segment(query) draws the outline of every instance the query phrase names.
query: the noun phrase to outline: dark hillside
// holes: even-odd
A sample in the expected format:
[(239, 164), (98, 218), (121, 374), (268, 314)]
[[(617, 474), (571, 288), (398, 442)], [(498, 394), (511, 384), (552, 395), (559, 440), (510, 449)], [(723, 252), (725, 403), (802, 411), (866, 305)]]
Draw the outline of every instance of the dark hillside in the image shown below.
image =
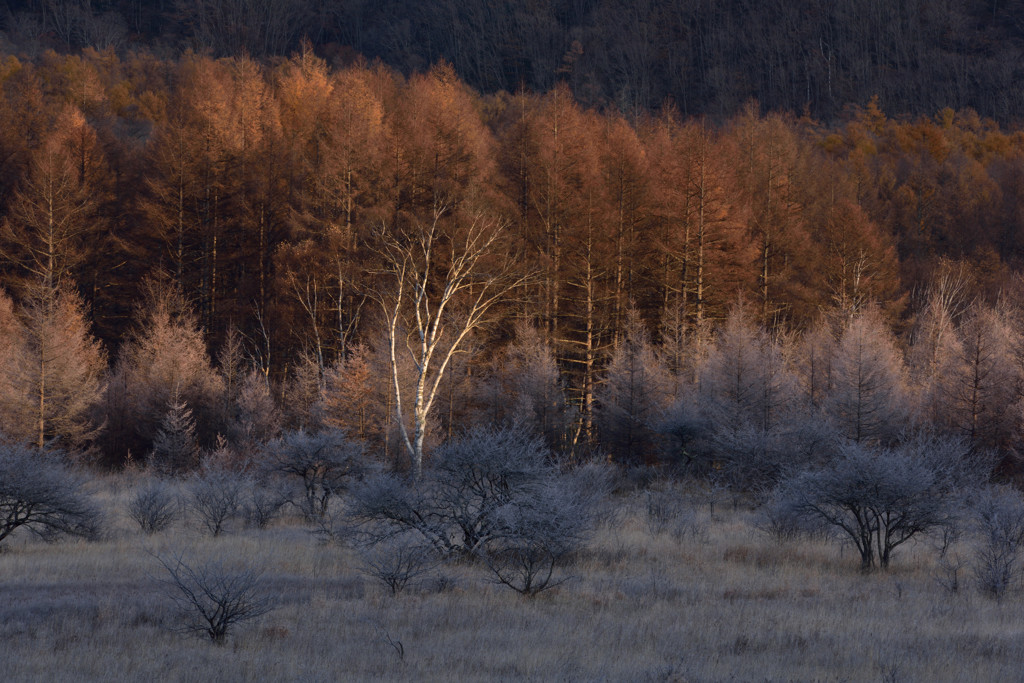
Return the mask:
[(549, 90), (557, 81), (566, 81), (582, 104), (612, 104), (629, 113), (658, 106), (671, 99), (685, 115), (731, 116), (749, 99), (758, 99), (766, 109), (809, 114), (831, 123), (848, 103), (864, 104), (876, 93), (886, 111), (898, 114), (931, 114), (943, 107), (971, 108), (1002, 123), (1016, 122), (1024, 102), (1021, 56), (1024, 45), (1024, 3), (1019, 0), (724, 0), (452, 0), (432, 2), (344, 0), (212, 0), (143, 2), (139, 0), (33, 0), (6, 3), (4, 27), (9, 50), (33, 53), (42, 49), (149, 48), (168, 58), (188, 48), (218, 56), (283, 56), (295, 51), (306, 38), (324, 55), (344, 64), (361, 54), (411, 74), (445, 59), (468, 84), (481, 91)]

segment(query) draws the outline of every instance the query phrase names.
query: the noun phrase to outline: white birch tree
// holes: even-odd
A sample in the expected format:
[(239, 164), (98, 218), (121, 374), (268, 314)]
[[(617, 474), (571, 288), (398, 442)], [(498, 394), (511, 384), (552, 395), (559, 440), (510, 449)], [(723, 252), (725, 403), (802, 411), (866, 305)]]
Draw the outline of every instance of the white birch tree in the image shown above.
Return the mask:
[[(456, 354), (461, 352), (468, 337), (487, 322), (488, 312), (526, 281), (526, 275), (517, 272), (517, 259), (494, 251), (506, 227), (502, 221), (477, 215), (468, 220), (468, 224), (449, 231), (442, 229), (442, 220), (448, 213), (447, 207), (436, 207), (429, 223), (415, 223), (409, 228), (386, 226), (379, 231), (379, 250), (384, 266), (379, 283), (370, 294), (380, 307), (384, 316), (397, 421), (415, 478), (420, 479), (430, 418), (442, 381)], [(403, 386), (401, 355), (408, 355), (415, 365), (411, 394)]]

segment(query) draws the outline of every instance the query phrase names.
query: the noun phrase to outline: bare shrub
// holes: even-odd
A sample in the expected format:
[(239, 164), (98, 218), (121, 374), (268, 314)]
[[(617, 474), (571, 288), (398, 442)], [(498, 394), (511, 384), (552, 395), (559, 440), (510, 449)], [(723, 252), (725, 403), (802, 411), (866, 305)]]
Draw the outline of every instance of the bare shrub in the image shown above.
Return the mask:
[(542, 441), (513, 428), (491, 429), (477, 428), (437, 450), (431, 466), (420, 481), (413, 484), (393, 476), (383, 475), (368, 480), (353, 492), (352, 512), (370, 544), (410, 533), (417, 535), (443, 557), (480, 558), (499, 582), (529, 596), (561, 582), (556, 570), (564, 565), (597, 521), (597, 512), (611, 482), (605, 469), (586, 467), (570, 474), (561, 474), (549, 462)]
[(539, 439), (512, 428), (493, 429), (477, 427), (458, 439), (451, 440), (435, 452), (431, 466), (420, 481), (412, 484), (394, 475), (378, 475), (353, 491), (352, 515), (363, 524), (365, 530), (380, 539), (408, 531), (418, 532), (432, 546), (445, 555), (473, 556), (500, 529), (495, 515), (508, 504), (527, 497), (539, 480), (555, 475), (555, 470), (547, 462), (547, 452)]
[(400, 594), (411, 581), (429, 572), (437, 563), (437, 554), (430, 548), (423, 545), (421, 539), (404, 535), (379, 542), (360, 551), (361, 569), (363, 573), (378, 580), (389, 589), (392, 595)]
[(210, 468), (195, 474), (191, 479), (189, 487), (191, 496), (190, 507), (197, 516), (201, 525), (215, 537), (223, 531), (225, 523), (239, 513), (246, 480), (238, 474), (227, 470)]
[(685, 503), (681, 498), (678, 492), (666, 491), (647, 491), (645, 495), (645, 507), (647, 528), (653, 535), (667, 534), (680, 541), (688, 537), (701, 537), (705, 531), (705, 526), (693, 506)]
[(195, 564), (187, 563), (180, 553), (167, 558), (157, 558), (168, 574), (161, 582), (167, 597), (176, 605), (182, 632), (207, 636), (215, 644), (223, 644), (228, 633), (237, 624), (258, 618), (272, 609), (269, 599), (262, 594), (261, 585), (262, 569), (251, 565), (233, 569), (218, 561)]
[(975, 504), (976, 524), (979, 540), (975, 553), (973, 572), (979, 587), (986, 594), (998, 598), (1019, 585), (1022, 573), (1020, 554), (1024, 544), (1024, 503), (1019, 494), (1011, 490), (998, 488), (986, 491)]
[(247, 491), (242, 504), (242, 512), (247, 523), (253, 527), (263, 529), (279, 517), (288, 501), (288, 491), (276, 479), (263, 482), (254, 481), (247, 487)]
[(531, 596), (562, 583), (568, 579), (557, 572), (581, 545), (591, 526), (591, 517), (586, 494), (558, 479), (542, 482), (528, 499), (520, 499), (506, 505), (495, 514), (496, 531), (480, 550), (484, 561), (498, 582), (524, 595)]
[(145, 533), (150, 534), (165, 530), (179, 517), (181, 510), (181, 502), (173, 487), (164, 480), (154, 479), (146, 484), (133, 495), (128, 504), (128, 513), (131, 519), (136, 522)]
[(92, 538), (99, 534), (102, 513), (84, 492), (85, 481), (61, 464), (59, 453), (38, 450), (22, 445), (0, 444), (0, 543), (17, 529), (23, 527), (44, 538), (50, 539), (63, 534)]
[(959, 593), (963, 585), (962, 573), (967, 564), (959, 555), (954, 555), (950, 557), (944, 554), (939, 560), (937, 569), (933, 572), (933, 579), (938, 586), (949, 593)]
[(803, 538), (825, 538), (831, 533), (831, 527), (819, 518), (806, 515), (797, 507), (793, 505), (791, 500), (782, 500), (774, 497), (759, 508), (754, 519), (754, 526), (760, 531), (778, 543), (787, 543)]
[(350, 479), (356, 476), (361, 468), (362, 447), (359, 443), (348, 439), (342, 430), (327, 429), (315, 434), (300, 430), (287, 433), (269, 447), (273, 457), (272, 470), (285, 476), (300, 479), (302, 487), (298, 500), (292, 500), (309, 520), (315, 521), (324, 517), (328, 510), (332, 498), (344, 488)]
[(894, 449), (872, 449), (860, 444), (848, 444), (834, 461), (822, 468), (807, 471), (791, 476), (782, 483), (775, 503), (780, 514), (830, 527), (841, 537), (852, 542), (860, 556), (862, 570), (889, 566), (894, 549), (915, 537), (931, 532), (948, 524), (955, 511), (953, 502), (963, 488), (977, 483), (978, 473), (966, 465), (968, 449), (964, 442), (922, 437)]

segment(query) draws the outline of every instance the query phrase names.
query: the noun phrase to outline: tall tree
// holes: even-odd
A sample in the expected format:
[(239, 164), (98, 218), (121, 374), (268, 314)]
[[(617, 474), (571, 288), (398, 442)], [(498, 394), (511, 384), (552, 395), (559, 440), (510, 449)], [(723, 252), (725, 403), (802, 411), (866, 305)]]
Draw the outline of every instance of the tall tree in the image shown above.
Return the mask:
[[(379, 248), (384, 267), (380, 282), (371, 294), (381, 308), (389, 350), (397, 420), (414, 475), (418, 479), (422, 472), (425, 441), (440, 387), (455, 355), (461, 351), (469, 336), (486, 322), (488, 313), (512, 291), (524, 282), (524, 275), (516, 272), (518, 264), (504, 254), (496, 253), (503, 230), (503, 224), (485, 217), (468, 217), (457, 232), (444, 234), (441, 222), (445, 209), (436, 210), (433, 221), (404, 230), (393, 226), (381, 231)], [(402, 389), (400, 355), (411, 357), (416, 368), (412, 395)]]
[(202, 332), (189, 305), (167, 285), (150, 282), (146, 300), (139, 306), (135, 331), (122, 347), (107, 387), (105, 406), (108, 423), (113, 426), (106, 433), (104, 446), (112, 462), (121, 463), (130, 455), (136, 457), (149, 451), (170, 405), (179, 399), (191, 411), (200, 445), (210, 447), (220, 427), (222, 380), (211, 366)]
[[(42, 286), (35, 289), (27, 299), (16, 319), (6, 320), (10, 346), (9, 365), (5, 373), (5, 411), (11, 419), (5, 423), (5, 431), (40, 448), (53, 447), (74, 451), (83, 449), (97, 436), (99, 429), (93, 418), (92, 410), (102, 393), (102, 375), (106, 366), (106, 358), (100, 345), (91, 335), (83, 305), (76, 292), (66, 285), (54, 292)], [(14, 311), (5, 295), (1, 307), (8, 317)]]
[(800, 155), (800, 143), (789, 121), (778, 115), (760, 116), (757, 103), (750, 103), (741, 116), (734, 119), (731, 133), (735, 141), (737, 173), (742, 200), (749, 205), (748, 232), (758, 252), (753, 264), (757, 277), (757, 293), (762, 323), (774, 324), (791, 316), (795, 308), (799, 309), (807, 295), (806, 286), (795, 264), (812, 261), (814, 256), (800, 253), (813, 243), (806, 237), (801, 206), (796, 188)]
[(850, 319), (838, 341), (832, 366), (833, 387), (825, 402), (825, 410), (835, 421), (841, 433), (847, 438), (855, 442), (875, 443), (893, 438), (907, 423), (912, 414), (905, 397), (905, 375), (902, 356), (889, 330), (878, 313), (872, 309)]
[(629, 309), (623, 342), (614, 351), (597, 394), (599, 435), (602, 445), (608, 449), (612, 458), (619, 462), (653, 464), (658, 461), (660, 444), (654, 425), (668, 406), (672, 395), (672, 382), (669, 372), (656, 353), (648, 333), (634, 308)]
[(735, 431), (748, 426), (762, 432), (771, 432), (785, 422), (796, 399), (796, 383), (784, 345), (753, 319), (750, 309), (741, 304), (734, 306), (716, 337), (700, 374), (700, 392), (704, 408), (715, 429), (721, 431)]
[(98, 231), (99, 223), (94, 216), (100, 171), (103, 161), (94, 133), (78, 110), (67, 107), (60, 114), (54, 126), (31, 156), (28, 170), (11, 202), (8, 215), (0, 228), (0, 253), (20, 267), (24, 279), (54, 293), (64, 280), (75, 277), (74, 269), (90, 254), (88, 236)]
[(735, 199), (735, 179), (728, 162), (731, 154), (728, 142), (715, 135), (708, 122), (698, 121), (681, 125), (672, 118), (664, 118), (650, 132), (647, 143), (652, 157), (654, 196), (653, 209), (659, 223), (658, 244), (662, 257), (662, 288), (663, 316), (681, 314), (684, 320), (699, 328), (707, 318), (723, 316), (739, 288), (751, 280), (742, 274), (747, 262), (754, 258), (747, 240), (743, 239), (744, 211)]
[(1018, 417), (1015, 412), (1016, 390), (1021, 381), (1020, 371), (1014, 362), (1014, 349), (1020, 346), (1020, 336), (1003, 312), (981, 306), (975, 306), (957, 328), (958, 343), (955, 348), (959, 353), (952, 357), (943, 376), (948, 419), (951, 427), (976, 447), (1006, 448), (1018, 427)]

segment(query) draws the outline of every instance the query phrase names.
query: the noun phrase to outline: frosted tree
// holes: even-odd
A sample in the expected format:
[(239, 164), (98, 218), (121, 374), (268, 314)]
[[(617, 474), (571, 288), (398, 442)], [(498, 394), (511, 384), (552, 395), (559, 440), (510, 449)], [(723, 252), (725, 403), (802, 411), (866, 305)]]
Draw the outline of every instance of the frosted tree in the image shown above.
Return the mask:
[(234, 448), (244, 458), (250, 457), (264, 444), (277, 437), (281, 428), (281, 416), (267, 383), (266, 378), (260, 370), (252, 369), (239, 377), (237, 392), (229, 404), (226, 419), (226, 433)]
[(799, 342), (796, 361), (796, 370), (807, 401), (814, 406), (819, 407), (832, 389), (834, 356), (837, 342), (832, 330), (832, 323), (826, 319), (819, 319), (811, 328), (804, 333)]
[(943, 374), (947, 414), (953, 429), (975, 445), (994, 447), (1006, 444), (1013, 434), (1017, 425), (1013, 408), (1021, 375), (1014, 363), (1013, 352), (1019, 344), (1019, 336), (1005, 317), (999, 311), (975, 306), (967, 315), (958, 329), (957, 354), (952, 358), (947, 371)]
[(735, 306), (729, 314), (711, 349), (700, 376), (700, 393), (709, 418), (716, 429), (734, 429), (744, 426), (753, 426), (762, 431), (770, 431), (776, 427), (794, 400), (796, 393), (796, 385), (784, 345), (777, 339), (770, 336), (755, 322), (743, 306)]
[(109, 382), (104, 402), (104, 416), (109, 425), (106, 440), (107, 455), (121, 461), (130, 453), (138, 454), (149, 452), (169, 405), (178, 397), (188, 405), (195, 421), (196, 434), (201, 446), (211, 444), (221, 425), (223, 383), (221, 377), (212, 369), (202, 332), (193, 314), (182, 298), (171, 289), (151, 283), (147, 298), (139, 308), (137, 326), (121, 350)]
[(284, 387), (283, 411), (285, 424), (290, 428), (316, 431), (323, 426), (324, 377), (317, 353), (308, 351), (301, 354), (294, 364), (289, 369), (289, 375)]
[(651, 465), (658, 460), (659, 436), (654, 427), (671, 401), (673, 394), (673, 382), (670, 374), (655, 352), (649, 336), (636, 310), (628, 310), (623, 340), (615, 350), (597, 393), (598, 409), (597, 413), (598, 435), (614, 459), (627, 463), (643, 462)]
[(740, 305), (733, 308), (714, 342), (701, 375), (699, 399), (706, 427), (705, 442), (705, 458), (716, 464), (716, 474), (733, 487), (747, 489), (773, 481), (787, 465), (803, 459), (812, 442), (818, 441), (815, 430), (806, 430), (812, 424), (799, 409), (802, 405), (797, 377), (793, 369), (789, 340), (781, 336), (772, 336), (752, 319), (750, 311)]
[(560, 451), (571, 449), (570, 437), (571, 417), (566, 401), (553, 349), (534, 326), (524, 320), (516, 324), (514, 341), (496, 358), (484, 380), (477, 383), (476, 400), (479, 407), (477, 420), (485, 423), (529, 425), (543, 437), (550, 448)]
[(918, 397), (918, 408), (922, 417), (938, 429), (949, 429), (950, 380), (956, 373), (956, 367), (964, 352), (953, 314), (945, 298), (933, 294), (919, 315), (912, 331), (907, 357), (907, 363), (911, 381)]
[(850, 320), (837, 345), (833, 366), (833, 388), (824, 402), (825, 411), (835, 422), (843, 436), (857, 443), (883, 441), (895, 436), (898, 431), (906, 426), (910, 413), (906, 398), (903, 359), (888, 328), (876, 311), (866, 311)]
[(4, 430), (41, 448), (50, 446), (71, 450), (82, 448), (95, 438), (99, 430), (90, 412), (102, 394), (102, 377), (106, 364), (106, 357), (98, 342), (91, 336), (83, 307), (77, 293), (68, 288), (33, 287), (19, 311), (6, 296), (0, 293), (0, 327), (5, 333), (0, 352), (7, 360), (0, 375), (3, 391), (0, 407), (5, 416)]
[(188, 470), (198, 462), (199, 446), (196, 439), (195, 426), (191, 410), (180, 397), (176, 391), (153, 441), (152, 464), (160, 470), (171, 472), (179, 472)]

